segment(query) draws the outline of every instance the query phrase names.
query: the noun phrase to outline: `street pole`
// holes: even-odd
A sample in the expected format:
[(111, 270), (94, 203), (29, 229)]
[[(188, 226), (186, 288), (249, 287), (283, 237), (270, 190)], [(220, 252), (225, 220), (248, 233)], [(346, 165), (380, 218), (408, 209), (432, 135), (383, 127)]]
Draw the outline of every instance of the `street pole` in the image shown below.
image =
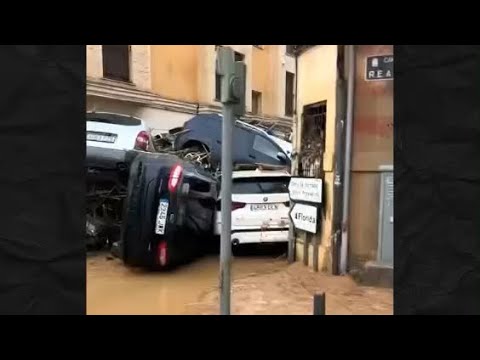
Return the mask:
[(233, 124), (234, 120), (233, 115), (233, 110), (231, 104), (223, 104), (222, 149), (222, 156), (221, 169), (222, 173), (221, 182), (221, 236), (220, 259), (220, 287), (221, 291), (220, 298), (220, 311), (221, 315), (230, 315), (231, 278), (230, 272), (231, 268), (231, 209), (232, 197), (231, 193), (232, 183), (232, 154)]
[(232, 191), (232, 180), (233, 164), (232, 153), (233, 133), (236, 117), (244, 114), (245, 110), (245, 64), (241, 62), (235, 62), (233, 49), (225, 47), (218, 48), (217, 63), (217, 73), (222, 76), (221, 87), (221, 97), (223, 118), (222, 127), (221, 191), (221, 217), (220, 272), (220, 315), (230, 315), (231, 295), (231, 227)]

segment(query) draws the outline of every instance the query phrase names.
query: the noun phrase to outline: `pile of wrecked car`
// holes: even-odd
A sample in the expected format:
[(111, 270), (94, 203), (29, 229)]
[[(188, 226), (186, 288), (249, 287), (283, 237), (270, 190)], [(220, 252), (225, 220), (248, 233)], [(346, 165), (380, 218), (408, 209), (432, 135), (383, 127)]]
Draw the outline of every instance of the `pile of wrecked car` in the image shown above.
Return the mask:
[[(218, 227), (217, 213), (220, 202), (221, 133), (222, 116), (218, 114), (200, 114), (187, 121), (183, 127), (152, 137), (150, 130), (143, 120), (125, 115), (93, 112), (87, 114), (87, 155), (86, 160), (87, 182), (87, 216), (86, 227), (87, 249), (98, 249), (112, 246), (126, 265), (146, 267), (153, 269), (169, 268), (190, 260), (210, 246), (215, 246)], [(282, 213), (278, 228), (273, 227), (284, 235), (289, 222), (285, 217), (286, 202), (283, 196), (272, 194), (270, 188), (285, 189), (284, 184), (277, 184), (279, 178), (288, 182), (292, 148), (289, 142), (272, 135), (268, 130), (237, 120), (234, 132), (233, 160), (237, 167), (247, 166), (248, 171), (255, 171), (259, 163), (264, 164), (262, 172), (270, 165), (272, 177), (258, 172), (258, 178), (270, 182), (263, 185), (257, 182), (254, 186), (260, 190), (249, 198), (263, 200), (264, 206), (254, 206), (258, 211), (275, 210)], [(270, 199), (281, 199), (281, 207), (270, 204)], [(264, 188), (270, 192), (259, 197)], [(237, 174), (237, 179), (245, 177)]]

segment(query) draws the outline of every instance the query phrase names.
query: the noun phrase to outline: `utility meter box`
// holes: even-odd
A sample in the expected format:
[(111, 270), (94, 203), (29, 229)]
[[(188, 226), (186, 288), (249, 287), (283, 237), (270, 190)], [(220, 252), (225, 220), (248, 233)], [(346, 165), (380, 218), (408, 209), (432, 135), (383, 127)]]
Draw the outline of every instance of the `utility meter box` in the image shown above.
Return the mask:
[(394, 177), (393, 166), (381, 166), (379, 170), (381, 175), (380, 190), (379, 219), (378, 244), (378, 257), (377, 261), (382, 265), (393, 266), (394, 258), (394, 234), (393, 230), (394, 222)]

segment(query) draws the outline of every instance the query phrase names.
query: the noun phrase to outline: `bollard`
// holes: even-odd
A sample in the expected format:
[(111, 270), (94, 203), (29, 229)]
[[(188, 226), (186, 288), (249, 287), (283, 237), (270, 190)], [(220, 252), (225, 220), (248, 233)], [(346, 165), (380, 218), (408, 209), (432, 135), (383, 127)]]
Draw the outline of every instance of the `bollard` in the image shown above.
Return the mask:
[(326, 300), (325, 293), (319, 293), (321, 294), (316, 294), (314, 295), (313, 312), (314, 314), (312, 315), (325, 315), (325, 310)]

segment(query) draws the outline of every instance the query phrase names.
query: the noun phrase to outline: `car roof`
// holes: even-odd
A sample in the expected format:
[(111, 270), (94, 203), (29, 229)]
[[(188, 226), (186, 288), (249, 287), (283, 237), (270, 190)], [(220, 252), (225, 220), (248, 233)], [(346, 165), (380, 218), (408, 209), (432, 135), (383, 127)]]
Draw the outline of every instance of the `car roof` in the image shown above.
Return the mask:
[[(202, 119), (202, 121), (220, 121), (224, 118), (222, 114), (214, 113), (205, 113), (203, 114), (198, 114), (193, 117), (189, 120), (186, 122), (193, 122)], [(249, 124), (236, 118), (236, 121), (237, 125), (240, 125), (253, 131), (263, 135), (266, 137), (269, 137), (269, 134), (264, 130), (255, 126)]]

